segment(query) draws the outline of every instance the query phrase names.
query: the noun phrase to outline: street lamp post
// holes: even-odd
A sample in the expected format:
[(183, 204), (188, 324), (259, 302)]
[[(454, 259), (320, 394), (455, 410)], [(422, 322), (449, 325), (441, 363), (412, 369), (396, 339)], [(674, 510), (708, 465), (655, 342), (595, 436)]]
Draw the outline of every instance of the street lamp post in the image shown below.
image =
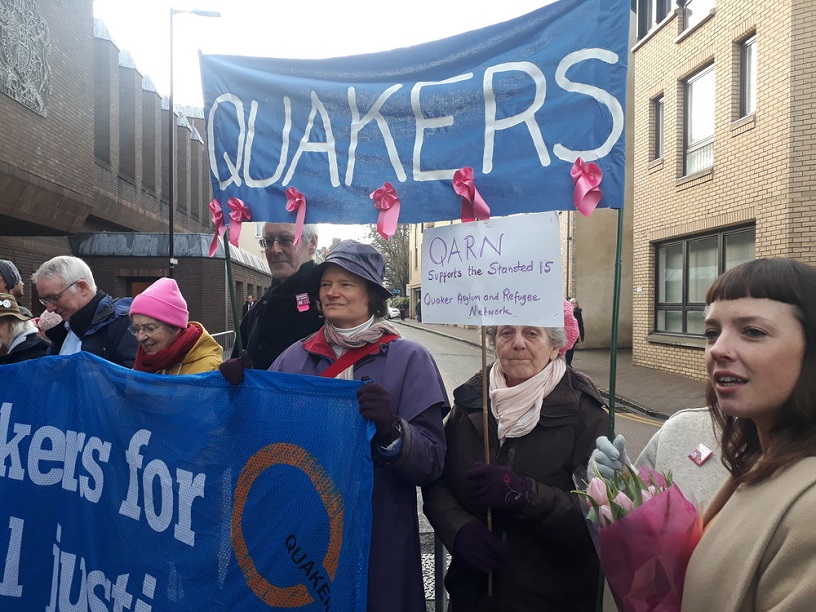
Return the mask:
[(174, 51), (173, 36), (173, 18), (176, 14), (187, 13), (204, 17), (221, 17), (220, 13), (216, 11), (209, 11), (197, 9), (177, 10), (171, 7), (169, 17), (169, 43), (170, 49), (169, 64), (170, 70), (169, 91), (168, 148), (168, 177), (169, 181), (168, 204), (168, 252), (169, 258), (168, 277), (173, 278), (174, 267), (177, 262), (174, 250), (174, 228), (175, 174), (174, 162), (176, 121), (174, 109), (174, 97), (173, 80), (174, 66), (173, 55)]

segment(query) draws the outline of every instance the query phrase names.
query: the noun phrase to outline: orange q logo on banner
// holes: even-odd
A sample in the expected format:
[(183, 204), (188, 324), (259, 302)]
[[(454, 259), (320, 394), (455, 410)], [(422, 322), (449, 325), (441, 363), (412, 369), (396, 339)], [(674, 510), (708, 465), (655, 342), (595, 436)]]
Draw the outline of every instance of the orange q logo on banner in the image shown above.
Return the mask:
[[(331, 582), (335, 578), (342, 548), (344, 505), (342, 495), (333, 480), (313, 455), (300, 446), (288, 443), (277, 443), (265, 447), (256, 452), (244, 465), (235, 488), (231, 525), (232, 547), (238, 563), (249, 587), (257, 597), (269, 606), (287, 608), (303, 607), (314, 602), (316, 595), (327, 608), (330, 604)], [(269, 468), (277, 465), (286, 465), (300, 470), (310, 479), (326, 510), (329, 520), (329, 537), (327, 551), (321, 562), (329, 580), (321, 577), (319, 568), (311, 560), (301, 564), (306, 555), (302, 554), (299, 560), (295, 560), (298, 550), (295, 537), (290, 535), (286, 541), (287, 547), (297, 565), (297, 570), (307, 578), (304, 583), (283, 587), (275, 586), (260, 573), (248, 549), (243, 529), (243, 516), (252, 486), (260, 475)], [(313, 588), (314, 596), (307, 587), (307, 583)]]

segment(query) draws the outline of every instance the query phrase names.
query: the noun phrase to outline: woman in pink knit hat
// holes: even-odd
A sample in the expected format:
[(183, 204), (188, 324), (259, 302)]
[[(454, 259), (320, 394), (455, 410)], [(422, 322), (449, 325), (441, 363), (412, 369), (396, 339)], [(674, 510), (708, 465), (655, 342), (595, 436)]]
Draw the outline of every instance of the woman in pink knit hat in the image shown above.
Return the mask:
[(174, 279), (160, 278), (134, 298), (130, 310), (131, 323), (129, 330), (136, 338), (139, 343), (133, 370), (162, 374), (192, 374), (216, 370), (222, 361), (222, 348), (199, 322), (188, 321), (189, 315), (186, 303)]
[[(582, 501), (574, 493), (573, 473), (583, 474), (597, 437), (605, 433), (607, 420), (603, 399), (592, 381), (566, 364), (563, 355), (579, 334), (571, 306), (564, 300), (564, 326), (548, 327), (501, 325), (485, 329), (497, 359), (484, 376), (481, 371), (454, 391), (454, 406), (445, 424), (447, 447), (443, 476), (432, 484), (423, 486), (424, 513), (453, 557), (445, 579), (452, 609), (480, 612), (491, 610), (548, 610), (593, 611), (596, 603), (598, 560), (583, 515)], [(484, 422), (487, 426), (488, 447), (485, 451)], [(492, 530), (488, 525), (488, 508), (492, 514)], [(492, 597), (488, 597), (488, 583), (492, 579)], [(483, 387), (488, 390), (488, 398), (483, 398)]]

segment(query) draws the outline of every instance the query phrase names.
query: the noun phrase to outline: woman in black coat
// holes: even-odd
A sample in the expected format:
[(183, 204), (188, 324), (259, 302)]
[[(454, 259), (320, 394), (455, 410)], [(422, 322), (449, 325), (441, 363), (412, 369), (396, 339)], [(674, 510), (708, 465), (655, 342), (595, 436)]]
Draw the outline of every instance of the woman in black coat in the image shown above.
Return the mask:
[[(587, 377), (567, 366), (562, 356), (568, 341), (564, 328), (501, 326), (486, 329), (498, 357), (488, 373), (490, 394), (488, 429), (490, 465), (485, 465), (482, 380), (481, 371), (454, 392), (455, 404), (446, 424), (447, 450), (442, 478), (423, 488), (424, 513), (453, 557), (445, 579), (453, 612), (504, 610), (594, 611), (598, 579), (598, 563), (579, 497), (573, 493), (573, 474), (583, 472), (598, 436), (605, 434), (607, 417), (599, 391)], [(488, 572), (492, 572), (492, 598), (487, 597)], [(577, 336), (577, 326), (568, 311), (572, 326), (571, 340)], [(487, 527), (487, 509), (492, 509), (492, 531)]]

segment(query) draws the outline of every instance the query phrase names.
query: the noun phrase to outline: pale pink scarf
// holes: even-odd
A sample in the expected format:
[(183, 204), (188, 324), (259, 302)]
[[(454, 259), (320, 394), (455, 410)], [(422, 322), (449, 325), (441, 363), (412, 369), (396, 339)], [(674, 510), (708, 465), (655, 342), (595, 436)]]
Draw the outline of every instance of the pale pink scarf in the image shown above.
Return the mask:
[(539, 421), (543, 399), (550, 394), (563, 377), (567, 367), (565, 361), (560, 357), (553, 360), (538, 373), (527, 380), (512, 387), (507, 387), (505, 375), (498, 359), (494, 364), (490, 372), (489, 386), (490, 390), (491, 411), (498, 424), (498, 438), (501, 446), (505, 438), (516, 438), (524, 436), (531, 431)]

